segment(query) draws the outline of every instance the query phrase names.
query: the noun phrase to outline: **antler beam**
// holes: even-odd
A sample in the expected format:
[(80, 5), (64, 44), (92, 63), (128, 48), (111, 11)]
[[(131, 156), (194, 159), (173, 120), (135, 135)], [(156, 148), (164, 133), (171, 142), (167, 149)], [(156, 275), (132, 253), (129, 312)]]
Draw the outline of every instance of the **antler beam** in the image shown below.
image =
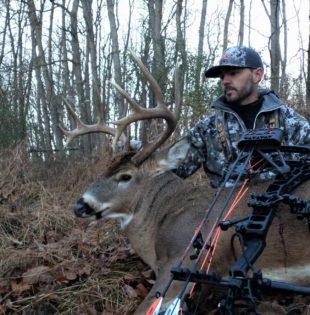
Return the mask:
[(132, 55), (133, 59), (138, 65), (149, 83), (157, 101), (157, 106), (154, 108), (149, 108), (147, 109), (141, 106), (134, 100), (130, 96), (127, 92), (122, 89), (119, 85), (114, 82), (110, 82), (117, 90), (128, 102), (131, 105), (132, 113), (125, 117), (113, 123), (119, 127), (116, 139), (128, 124), (141, 120), (159, 118), (166, 120), (167, 126), (157, 140), (153, 142), (148, 142), (143, 144), (143, 149), (135, 155), (132, 159), (136, 164), (141, 164), (147, 157), (164, 143), (168, 139), (175, 129), (178, 121), (181, 107), (181, 99), (180, 86), (178, 78), (178, 68), (176, 69), (175, 82), (175, 110), (173, 114), (166, 106), (162, 92), (158, 84), (152, 75), (139, 58), (133, 54)]
[(75, 138), (81, 135), (87, 134), (90, 133), (99, 133), (97, 132), (106, 133), (112, 135), (114, 138), (116, 135), (116, 129), (108, 126), (104, 123), (103, 116), (104, 115), (99, 115), (98, 122), (95, 124), (90, 125), (88, 124), (83, 123), (79, 117), (77, 115), (70, 104), (67, 100), (68, 99), (63, 98), (63, 100), (65, 104), (68, 111), (75, 122), (76, 126), (77, 127), (73, 130), (69, 131), (70, 130), (66, 130), (61, 126), (59, 126), (59, 127), (64, 135), (66, 136), (67, 140), (66, 145), (67, 145)]

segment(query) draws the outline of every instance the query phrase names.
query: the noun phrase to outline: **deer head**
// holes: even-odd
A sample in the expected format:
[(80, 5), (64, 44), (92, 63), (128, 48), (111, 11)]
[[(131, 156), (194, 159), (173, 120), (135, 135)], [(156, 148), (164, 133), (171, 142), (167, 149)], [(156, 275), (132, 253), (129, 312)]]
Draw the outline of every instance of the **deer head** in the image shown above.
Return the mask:
[[(163, 156), (161, 165), (158, 158), (149, 160), (143, 167), (144, 162), (168, 139), (175, 129), (180, 114), (181, 104), (180, 88), (178, 78), (178, 70), (176, 70), (175, 79), (175, 109), (172, 113), (165, 104), (164, 97), (158, 84), (151, 74), (138, 57), (131, 55), (143, 73), (155, 95), (158, 105), (154, 108), (145, 108), (141, 106), (125, 91), (117, 84), (111, 82), (118, 92), (127, 100), (131, 107), (132, 112), (127, 116), (117, 121), (113, 122), (116, 128), (109, 127), (104, 121), (104, 114), (101, 106), (96, 109), (99, 114), (97, 123), (92, 125), (88, 125), (82, 122), (66, 99), (63, 100), (76, 125), (75, 129), (70, 131), (60, 127), (63, 133), (67, 138), (67, 144), (77, 137), (89, 133), (96, 133), (101, 132), (113, 136), (113, 151), (117, 152), (117, 142), (121, 137), (123, 142), (127, 142), (123, 132), (127, 126), (134, 122), (142, 120), (156, 119), (160, 118), (166, 120), (166, 127), (156, 141), (150, 142), (144, 141), (142, 149), (136, 152), (130, 151), (126, 151), (115, 155), (108, 170), (99, 176), (98, 180), (89, 188), (94, 192), (100, 194), (100, 199), (106, 199), (109, 192), (113, 191), (115, 196), (112, 201), (110, 200), (99, 205), (96, 199), (89, 193), (85, 193), (83, 197), (77, 203), (74, 208), (76, 216), (91, 220), (102, 218), (120, 218), (123, 227), (129, 222), (132, 216), (127, 210), (127, 205), (133, 203), (130, 199), (143, 181), (143, 179), (168, 169), (176, 168), (176, 162), (183, 159), (189, 144), (186, 140), (175, 146), (176, 150), (170, 154), (168, 164)], [(109, 183), (103, 183), (106, 178), (110, 178)], [(149, 167), (153, 162), (153, 168)], [(107, 191), (104, 190), (103, 187), (107, 187)]]

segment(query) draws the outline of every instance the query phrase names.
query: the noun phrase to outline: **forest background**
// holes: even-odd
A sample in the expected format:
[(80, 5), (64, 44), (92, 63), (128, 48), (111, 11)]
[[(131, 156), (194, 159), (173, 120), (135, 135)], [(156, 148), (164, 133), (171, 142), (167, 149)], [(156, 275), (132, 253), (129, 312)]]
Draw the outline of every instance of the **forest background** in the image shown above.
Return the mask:
[[(180, 64), (180, 75), (183, 98), (183, 107), (176, 137), (182, 135), (204, 114), (210, 112), (210, 102), (221, 93), (217, 80), (204, 80), (203, 71), (218, 61), (222, 52), (227, 46), (242, 45), (252, 46), (262, 54), (265, 66), (265, 79), (262, 86), (270, 87), (287, 103), (302, 112), (307, 112), (310, 103), (309, 46), (309, 0), (286, 1), (282, 0), (199, 1), (195, 0), (124, 0), (120, 1), (108, 0), (8, 1), (1, 0), (0, 17), (0, 99), (1, 103), (0, 134), (0, 147), (4, 148), (25, 140), (31, 157), (46, 160), (64, 154), (64, 138), (58, 125), (73, 129), (73, 124), (64, 107), (63, 97), (67, 98), (83, 121), (87, 123), (95, 123), (97, 105), (104, 110), (107, 125), (129, 112), (126, 103), (110, 84), (112, 79), (131, 95), (141, 106), (152, 107), (157, 103), (152, 93), (130, 57), (130, 52), (135, 53), (150, 70), (162, 89), (171, 110), (174, 104), (173, 75), (176, 64)], [(106, 139), (96, 135), (88, 135), (73, 144), (74, 149), (80, 149), (83, 155), (91, 155)], [(151, 128), (137, 124), (128, 131), (130, 137), (139, 138), (143, 129)]]
[[(216, 63), (226, 47), (241, 44), (254, 47), (262, 55), (265, 69), (265, 78), (261, 85), (274, 89), (284, 102), (309, 118), (310, 97), (309, 0), (303, 0), (95, 0), (0, 0), (0, 314), (29, 315), (53, 314), (92, 315), (131, 314), (147, 293), (153, 282), (153, 274), (134, 253), (117, 225), (112, 222), (87, 223), (76, 219), (71, 207), (87, 186), (107, 165), (110, 139), (103, 135), (86, 135), (75, 140), (67, 147), (59, 126), (72, 129), (75, 125), (65, 108), (63, 98), (67, 99), (84, 122), (90, 124), (97, 122), (97, 107), (104, 110), (106, 123), (112, 126), (111, 122), (128, 113), (128, 105), (109, 83), (113, 80), (122, 87), (142, 106), (151, 107), (157, 105), (153, 93), (130, 56), (134, 52), (150, 70), (160, 86), (170, 109), (174, 108), (174, 69), (179, 63), (183, 102), (180, 120), (173, 139), (179, 138), (203, 115), (209, 113), (211, 101), (222, 93), (217, 80), (204, 80), (203, 72), (208, 67)], [(140, 138), (144, 131), (152, 135), (162, 128), (161, 121), (154, 124), (134, 124), (127, 132), (130, 137)], [(207, 182), (204, 172), (198, 172), (189, 179), (198, 184)], [(309, 305), (310, 301), (296, 301), (287, 302), (300, 306)], [(217, 303), (208, 302), (210, 306), (216, 308)]]

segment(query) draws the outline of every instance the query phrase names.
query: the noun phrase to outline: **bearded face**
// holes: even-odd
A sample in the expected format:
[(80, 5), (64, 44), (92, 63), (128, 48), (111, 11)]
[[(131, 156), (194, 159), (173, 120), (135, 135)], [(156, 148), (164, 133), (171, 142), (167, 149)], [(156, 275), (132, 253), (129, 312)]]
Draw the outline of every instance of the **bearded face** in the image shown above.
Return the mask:
[(238, 68), (234, 69), (223, 70), (221, 77), (220, 75), (222, 89), (227, 103), (232, 103), (240, 105), (245, 105), (250, 103), (254, 101), (257, 97), (257, 86), (259, 81), (255, 72), (258, 69)]

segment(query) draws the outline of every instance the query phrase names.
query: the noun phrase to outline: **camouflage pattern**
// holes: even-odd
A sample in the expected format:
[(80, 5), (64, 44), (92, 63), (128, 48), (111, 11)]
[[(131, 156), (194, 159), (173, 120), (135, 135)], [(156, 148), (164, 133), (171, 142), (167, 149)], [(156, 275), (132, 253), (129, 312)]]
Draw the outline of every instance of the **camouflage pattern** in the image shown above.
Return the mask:
[(245, 67), (247, 66), (246, 61), (246, 51), (241, 49), (238, 48), (240, 47), (234, 47), (226, 50), (221, 58), (220, 63), (221, 66), (232, 66)]
[(219, 77), (222, 69), (227, 67), (250, 68), (256, 69), (257, 68), (263, 68), (263, 64), (261, 58), (257, 52), (251, 48), (243, 46), (235, 46), (237, 47), (232, 47), (225, 50), (219, 62), (219, 65), (214, 66), (205, 71), (205, 76), (208, 78), (212, 78)]
[[(189, 131), (188, 135), (191, 145), (186, 158), (176, 172), (180, 177), (185, 178), (191, 175), (203, 164), (204, 169), (210, 176), (211, 184), (217, 188), (228, 166), (236, 159), (238, 152), (237, 144), (241, 135), (246, 129), (245, 125), (239, 116), (230, 108), (224, 102), (224, 97), (222, 96), (211, 105), (216, 111), (210, 116), (204, 117)], [(283, 104), (277, 96), (271, 90), (259, 90), (263, 100), (261, 108), (255, 119), (254, 128), (281, 128), (284, 132), (283, 144), (288, 145), (306, 145), (310, 146), (310, 124), (307, 120), (292, 109)], [(267, 178), (273, 174), (262, 174), (261, 177)]]

